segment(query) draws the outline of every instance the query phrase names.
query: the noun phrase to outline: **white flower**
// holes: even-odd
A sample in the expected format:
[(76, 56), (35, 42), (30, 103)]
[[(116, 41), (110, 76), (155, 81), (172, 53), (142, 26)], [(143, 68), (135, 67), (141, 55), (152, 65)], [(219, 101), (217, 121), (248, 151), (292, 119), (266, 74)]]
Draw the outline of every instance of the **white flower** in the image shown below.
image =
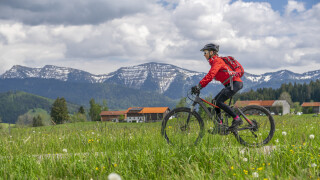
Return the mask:
[(67, 153), (67, 149), (63, 149), (63, 152)]
[(243, 158), (243, 161), (246, 162), (249, 160), (247, 158)]
[(275, 142), (278, 143), (279, 143), (279, 139), (276, 139)]
[(120, 175), (119, 175), (115, 173), (112, 173), (108, 175), (108, 180), (121, 180), (121, 179)]
[(311, 139), (314, 139), (315, 136), (312, 134), (308, 137)]
[(314, 163), (310, 165), (312, 166), (310, 167), (316, 167), (318, 165)]
[(241, 151), (240, 149), (240, 154), (245, 154), (245, 150), (243, 148)]
[(35, 131), (32, 132), (35, 133)]
[(287, 132), (283, 131), (282, 134), (284, 136), (288, 135), (287, 134)]
[(96, 133), (92, 132), (93, 135)]
[(256, 178), (260, 177), (259, 176), (258, 172), (254, 172), (253, 174), (252, 172), (252, 176)]

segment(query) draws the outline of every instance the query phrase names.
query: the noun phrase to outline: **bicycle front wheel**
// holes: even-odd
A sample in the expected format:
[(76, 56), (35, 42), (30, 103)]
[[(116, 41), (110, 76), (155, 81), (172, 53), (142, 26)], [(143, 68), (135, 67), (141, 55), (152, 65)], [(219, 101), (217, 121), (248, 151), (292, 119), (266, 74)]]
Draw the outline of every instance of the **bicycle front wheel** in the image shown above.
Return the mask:
[[(250, 105), (243, 108), (241, 110), (243, 114), (241, 117), (244, 122), (242, 126), (239, 127), (237, 132), (233, 132), (239, 142), (244, 145), (249, 146), (260, 146), (268, 143), (272, 138), (274, 134), (275, 130), (275, 125), (274, 120), (272, 116), (268, 110), (261, 106), (254, 105)], [(244, 116), (243, 115), (245, 115), (247, 119), (251, 122), (251, 124), (247, 121), (246, 121)]]
[(162, 122), (162, 126), (161, 133), (168, 143), (174, 145), (196, 145), (200, 141), (204, 134), (204, 125), (203, 121), (197, 112), (193, 111), (192, 113), (190, 108), (182, 107), (171, 110), (166, 116), (165, 116)]

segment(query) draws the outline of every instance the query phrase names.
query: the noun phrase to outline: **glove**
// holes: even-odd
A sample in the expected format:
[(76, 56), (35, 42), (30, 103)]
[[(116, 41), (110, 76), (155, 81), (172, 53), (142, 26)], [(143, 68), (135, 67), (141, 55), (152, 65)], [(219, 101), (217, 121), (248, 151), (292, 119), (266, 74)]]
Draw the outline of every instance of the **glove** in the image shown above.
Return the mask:
[(191, 89), (191, 93), (194, 94), (199, 94), (201, 89), (202, 89), (201, 84), (196, 85), (198, 86), (193, 86)]

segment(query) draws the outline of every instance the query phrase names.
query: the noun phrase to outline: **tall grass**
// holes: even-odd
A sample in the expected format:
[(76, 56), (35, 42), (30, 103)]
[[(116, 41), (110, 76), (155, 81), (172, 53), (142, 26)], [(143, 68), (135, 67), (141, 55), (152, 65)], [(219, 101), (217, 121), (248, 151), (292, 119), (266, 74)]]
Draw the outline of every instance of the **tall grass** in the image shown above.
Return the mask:
[(122, 123), (88, 122), (68, 124), (35, 128), (21, 128), (1, 129), (0, 134), (0, 177), (4, 179), (104, 179), (112, 172), (119, 174), (124, 179), (255, 179), (320, 179), (320, 119), (311, 115), (295, 116), (275, 116), (276, 126), (275, 136), (265, 148), (247, 148), (239, 144), (232, 135), (224, 136), (206, 134), (198, 146), (185, 147), (168, 145), (160, 134), (161, 123), (136, 124)]

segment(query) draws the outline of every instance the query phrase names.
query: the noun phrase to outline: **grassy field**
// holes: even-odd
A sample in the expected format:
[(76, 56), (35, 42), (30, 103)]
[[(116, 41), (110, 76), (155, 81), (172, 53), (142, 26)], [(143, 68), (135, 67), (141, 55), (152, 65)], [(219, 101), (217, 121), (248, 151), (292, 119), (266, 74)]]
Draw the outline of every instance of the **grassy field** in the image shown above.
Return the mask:
[(3, 128), (0, 132), (0, 179), (106, 179), (109, 174), (113, 172), (118, 174), (124, 179), (261, 179), (320, 179), (320, 118), (311, 115), (293, 116), (275, 116), (276, 126), (275, 136), (265, 148), (248, 148), (240, 145), (232, 135), (224, 136), (206, 134), (200, 144), (195, 147), (177, 147), (168, 145), (160, 134), (160, 123), (139, 124), (90, 122), (68, 124), (35, 128)]

